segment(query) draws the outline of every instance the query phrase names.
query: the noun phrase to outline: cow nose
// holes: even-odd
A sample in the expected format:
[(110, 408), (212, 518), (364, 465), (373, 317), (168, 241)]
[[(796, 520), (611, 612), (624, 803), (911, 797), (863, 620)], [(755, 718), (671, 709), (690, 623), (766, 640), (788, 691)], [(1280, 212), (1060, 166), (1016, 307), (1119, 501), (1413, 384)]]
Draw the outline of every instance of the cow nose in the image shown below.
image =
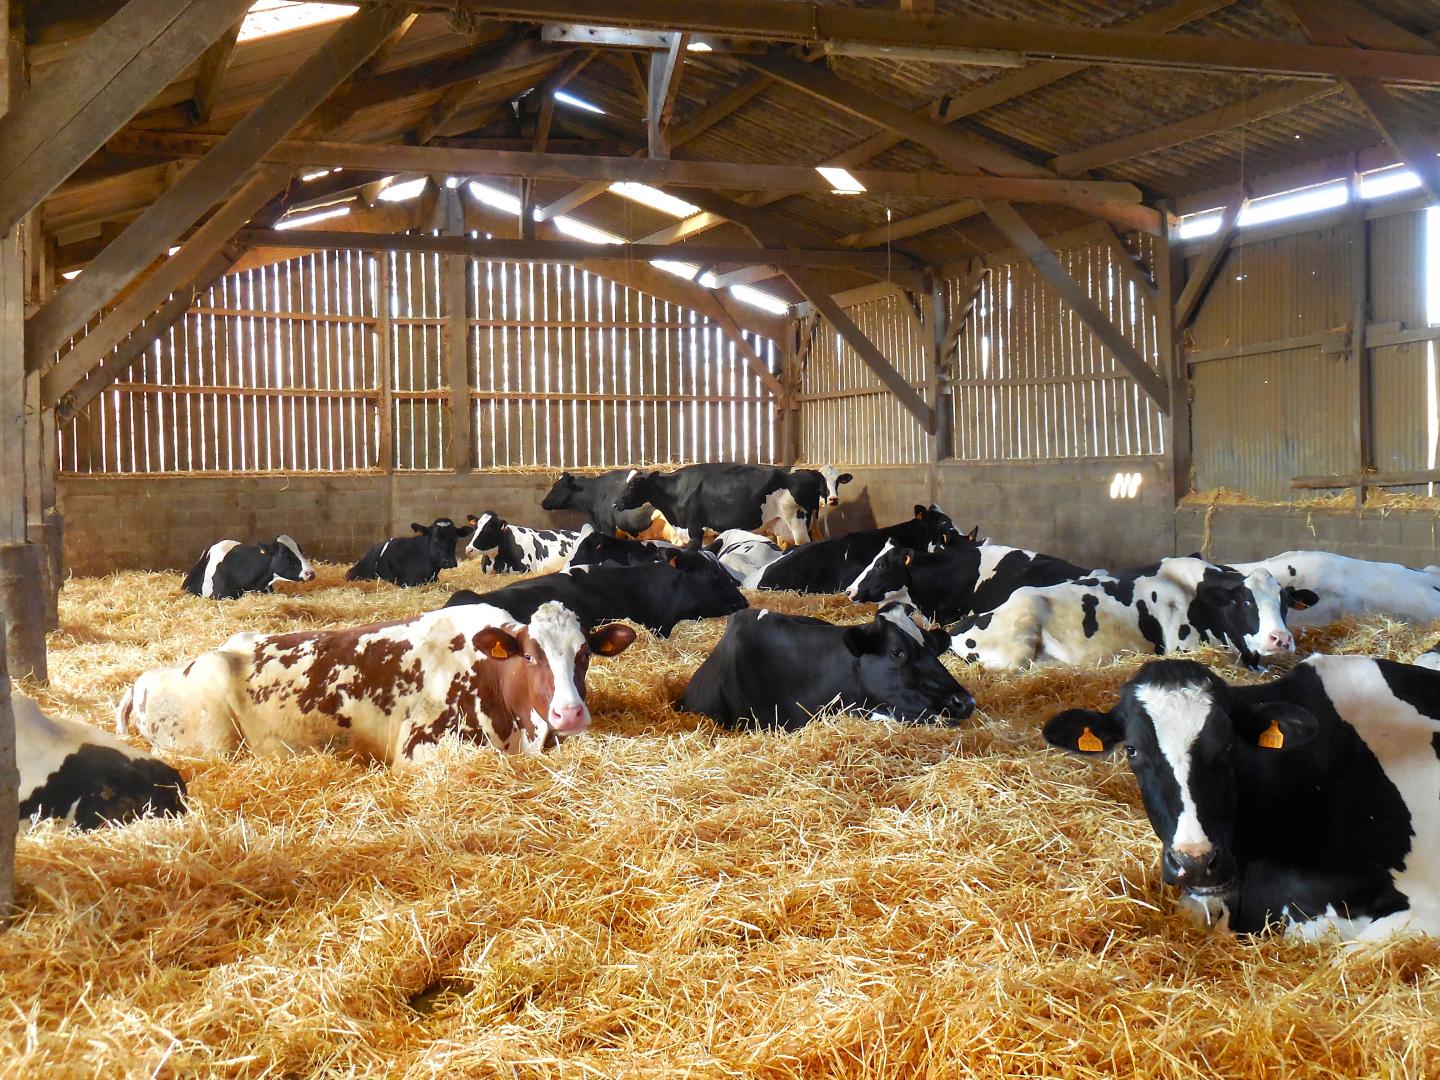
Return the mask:
[(838, 506), (840, 502), (839, 498), (832, 497), (827, 500), (829, 506)]
[(1280, 651), (1293, 652), (1295, 647), (1294, 635), (1285, 630), (1275, 630), (1268, 634), (1266, 640), (1266, 647), (1272, 651)]
[(589, 723), (589, 716), (588, 711), (584, 703), (578, 702), (565, 705), (551, 707), (549, 720), (552, 728), (558, 732), (573, 732), (584, 728)]
[(307, 570), (302, 574), (301, 581), (312, 581), (315, 577), (313, 570)]
[(952, 696), (946, 707), (947, 715), (954, 721), (963, 721), (973, 714), (975, 703), (972, 695), (967, 692)]
[(845, 596), (852, 601), (856, 599), (858, 591), (858, 588), (853, 584), (845, 589)]
[(1201, 888), (1223, 884), (1221, 870), (1224, 864), (1219, 849), (1210, 844), (1187, 852), (1171, 848), (1165, 851), (1164, 860), (1166, 875), (1174, 884), (1189, 888)]

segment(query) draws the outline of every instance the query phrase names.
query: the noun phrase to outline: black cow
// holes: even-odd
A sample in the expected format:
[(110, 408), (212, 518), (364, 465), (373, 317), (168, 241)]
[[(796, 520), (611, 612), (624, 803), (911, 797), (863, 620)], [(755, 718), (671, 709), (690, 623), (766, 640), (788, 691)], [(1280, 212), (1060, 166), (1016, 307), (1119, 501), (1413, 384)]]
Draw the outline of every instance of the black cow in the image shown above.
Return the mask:
[(457, 528), (451, 518), (438, 518), (429, 527), (414, 523), (410, 524), (415, 536), (389, 539), (373, 545), (347, 573), (347, 580), (385, 580), (400, 586), (409, 587), (438, 581), (439, 570), (457, 567), (455, 548), (458, 541), (472, 534), (473, 526)]
[(615, 510), (615, 504), (630, 478), (637, 473), (635, 469), (617, 469), (592, 477), (578, 477), (568, 472), (563, 472), (542, 500), (541, 507), (548, 511), (573, 510), (584, 514), (597, 532), (613, 536), (617, 530), (636, 536), (650, 527), (653, 519), (653, 507), (646, 506), (622, 512)]
[(592, 530), (578, 542), (568, 560), (568, 567), (599, 566), (604, 565), (625, 566), (667, 562), (680, 548), (663, 542), (635, 540), (607, 535)]
[(706, 528), (718, 533), (733, 529), (753, 530), (771, 526), (781, 538), (799, 545), (809, 542), (809, 525), (827, 491), (824, 479), (814, 470), (793, 471), (771, 466), (725, 463), (710, 463), (683, 467), (672, 473), (635, 473), (615, 501), (617, 512), (650, 503), (674, 526), (688, 530), (690, 547), (699, 549)]
[(956, 544), (974, 544), (976, 530), (963, 537), (949, 517), (936, 507), (916, 504), (913, 518), (884, 528), (860, 530), (843, 537), (812, 543), (789, 551), (779, 559), (770, 563), (744, 583), (747, 588), (824, 593), (839, 593), (852, 583), (888, 543), (923, 551)]
[(857, 626), (838, 626), (818, 619), (753, 609), (731, 616), (721, 641), (693, 676), (676, 708), (705, 715), (728, 727), (777, 727), (792, 731), (805, 725), (818, 711), (832, 706), (843, 712), (863, 712), (913, 723), (945, 717), (957, 723), (973, 712), (974, 700), (937, 659), (949, 644), (944, 632), (900, 626), (891, 612)]
[(1191, 909), (1211, 923), (1250, 933), (1284, 922), (1295, 935), (1310, 938), (1337, 932), (1343, 937), (1373, 940), (1404, 932), (1440, 932), (1440, 672), (1361, 656), (1318, 655), (1303, 662), (1279, 680), (1260, 685), (1231, 687), (1200, 663), (1177, 660), (1149, 662), (1126, 684), (1110, 712), (1073, 708), (1054, 717), (1043, 730), (1051, 746), (1098, 756), (1123, 743), (1151, 822), (1163, 846), (1163, 880), (1183, 890)]
[(311, 581), (315, 576), (313, 569), (296, 542), (288, 534), (281, 534), (271, 543), (245, 544), (232, 540), (222, 540), (210, 546), (185, 577), (181, 588), (199, 597), (218, 599), (234, 599), (248, 592), (272, 592), (274, 583), (280, 580)]
[(814, 527), (818, 525), (823, 538), (830, 538), (829, 517), (831, 510), (841, 505), (840, 487), (854, 479), (850, 472), (841, 473), (834, 465), (827, 465), (818, 469), (808, 470), (796, 469), (791, 471), (798, 473), (805, 472), (817, 477), (824, 486), (824, 494), (821, 499), (816, 517), (810, 521), (813, 536)]
[(661, 636), (669, 636), (679, 621), (728, 615), (745, 607), (747, 603), (735, 582), (717, 563), (702, 559), (691, 568), (673, 568), (667, 564), (624, 566), (578, 567), (570, 571), (531, 578), (482, 595), (468, 590), (457, 591), (445, 606), (480, 603), (491, 604), (526, 622), (541, 604), (556, 599), (576, 613), (585, 630), (618, 619), (628, 619)]

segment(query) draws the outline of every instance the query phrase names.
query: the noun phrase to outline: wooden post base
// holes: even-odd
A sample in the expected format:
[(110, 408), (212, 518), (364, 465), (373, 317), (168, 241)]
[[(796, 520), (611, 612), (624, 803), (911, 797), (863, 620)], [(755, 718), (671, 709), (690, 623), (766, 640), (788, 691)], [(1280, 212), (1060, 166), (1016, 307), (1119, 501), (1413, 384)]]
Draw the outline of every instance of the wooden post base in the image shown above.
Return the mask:
[[(0, 649), (0, 805), (6, 809), (0, 816), (0, 930), (6, 929), (14, 913), (14, 854), (18, 829), (18, 819), (15, 810), (18, 805), (18, 775), (16, 764), (13, 714), (10, 695), (11, 690), (4, 652)], [(0, 612), (0, 640), (4, 640), (6, 623), (4, 615)]]
[(44, 581), (44, 551), (38, 544), (0, 545), (0, 611), (6, 622), (7, 667), (12, 678), (30, 678), (43, 685), (48, 682), (45, 630), (46, 608)]
[(28, 529), (30, 543), (42, 549), (41, 564), (41, 575), (45, 612), (44, 626), (47, 633), (59, 629), (58, 600), (60, 588), (63, 582), (63, 517), (57, 510), (45, 513), (43, 522), (30, 525)]

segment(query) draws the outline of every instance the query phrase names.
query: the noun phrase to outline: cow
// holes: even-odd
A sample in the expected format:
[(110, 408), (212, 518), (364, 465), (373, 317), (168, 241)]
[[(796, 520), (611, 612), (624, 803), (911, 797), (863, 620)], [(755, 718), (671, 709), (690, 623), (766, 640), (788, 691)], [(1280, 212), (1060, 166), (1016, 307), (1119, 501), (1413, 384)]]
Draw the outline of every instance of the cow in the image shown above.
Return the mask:
[(963, 537), (949, 517), (936, 507), (915, 504), (913, 518), (884, 528), (862, 530), (834, 539), (815, 542), (787, 552), (744, 581), (745, 588), (825, 593), (840, 593), (871, 563), (888, 542), (918, 550), (928, 550), (948, 545), (974, 542), (976, 532)]
[(618, 468), (593, 477), (578, 477), (567, 471), (562, 473), (541, 502), (541, 508), (548, 511), (571, 510), (584, 514), (597, 532), (606, 535), (615, 535), (618, 531), (634, 536), (643, 532), (652, 525), (655, 507), (646, 506), (623, 512), (615, 510), (615, 503), (629, 480), (638, 470)]
[(1412, 663), (1417, 666), (1433, 670), (1440, 671), (1440, 641), (1437, 641), (1431, 648), (1414, 659)]
[(181, 774), (169, 765), (94, 727), (46, 715), (32, 698), (12, 691), (10, 699), (15, 725), (15, 755), (19, 776), (19, 820), (23, 829), (40, 820), (51, 819), (83, 829), (93, 829), (109, 823), (120, 823), (151, 815), (174, 816), (185, 812), (186, 785)]
[(1212, 925), (1247, 934), (1281, 925), (1289, 935), (1310, 939), (1337, 934), (1343, 939), (1380, 940), (1405, 932), (1440, 933), (1440, 687), (1440, 672), (1363, 656), (1316, 654), (1279, 679), (1262, 685), (1232, 686), (1193, 660), (1148, 662), (1123, 688), (1112, 710), (1067, 709), (1047, 722), (1043, 736), (1051, 746), (1086, 755), (1103, 755), (1122, 743), (1152, 825), (1162, 844), (1162, 879), (1182, 891), (1186, 907)]
[(1290, 551), (1256, 562), (1234, 564), (1237, 569), (1265, 568), (1282, 584), (1315, 592), (1318, 601), (1294, 619), (1293, 625), (1300, 627), (1324, 625), (1346, 616), (1381, 614), (1412, 621), (1440, 620), (1440, 566), (1416, 570), (1398, 564), (1357, 559), (1321, 551)]
[(1062, 584), (1019, 589), (994, 610), (963, 619), (952, 635), (952, 649), (965, 660), (993, 669), (1012, 669), (1047, 663), (1088, 665), (1103, 662), (1124, 651), (1152, 652), (1158, 655), (1192, 650), (1208, 642), (1234, 650), (1245, 665), (1258, 670), (1261, 658), (1294, 651), (1295, 643), (1285, 621), (1289, 608), (1314, 601), (1313, 594), (1281, 587), (1266, 570), (1254, 570), (1246, 574), (1190, 556), (1162, 560), (1157, 566), (1118, 576), (1098, 574)]
[(544, 575), (520, 581), (482, 595), (466, 589), (455, 592), (446, 607), (482, 603), (500, 608), (523, 620), (542, 603), (557, 599), (579, 616), (582, 626), (589, 627), (609, 620), (626, 619), (644, 626), (659, 636), (668, 637), (679, 622), (691, 619), (725, 616), (748, 606), (737, 585), (721, 566), (702, 558), (692, 567), (673, 568), (667, 564), (620, 566), (575, 567), (568, 572)]
[(1003, 603), (1015, 590), (1027, 586), (1045, 586), (1076, 580), (1092, 573), (1064, 560), (1018, 548), (992, 544), (945, 546), (934, 552), (917, 551), (888, 542), (871, 563), (845, 588), (846, 597), (858, 602), (876, 602), (892, 596), (909, 600), (927, 617), (940, 622), (952, 622), (972, 613), (989, 611)]
[(794, 473), (808, 473), (816, 476), (825, 488), (815, 516), (810, 522), (812, 534), (818, 524), (822, 538), (828, 539), (830, 535), (829, 517), (832, 509), (841, 504), (839, 487), (854, 480), (852, 474), (847, 472), (841, 473), (834, 465), (827, 465), (817, 469), (793, 469)]
[(141, 675), (118, 703), (115, 722), (123, 734), (133, 729), (155, 746), (195, 752), (274, 754), (328, 749), (361, 762), (401, 769), (429, 760), (443, 737), (494, 747), (507, 754), (535, 754), (589, 727), (591, 717), (585, 703), (585, 676), (591, 655), (616, 656), (634, 640), (634, 630), (614, 624), (583, 633), (576, 615), (557, 602), (541, 605), (526, 621), (498, 608), (482, 605), (433, 612), (409, 620), (342, 629), (269, 634), (241, 633), (184, 665), (154, 669)]
[(518, 573), (555, 569), (564, 564), (580, 541), (592, 529), (588, 525), (580, 530), (537, 529), (510, 524), (495, 514), (487, 512), (479, 516), (467, 515), (467, 520), (473, 530), (463, 552), (466, 559), (481, 558), (483, 569), (496, 573)]
[(198, 597), (216, 599), (235, 599), (247, 592), (270, 593), (277, 581), (312, 581), (315, 576), (314, 570), (294, 539), (287, 534), (281, 534), (271, 543), (246, 544), (233, 540), (221, 540), (211, 545), (202, 555), (183, 580), (182, 588)]
[(634, 473), (614, 503), (617, 512), (652, 504), (670, 523), (688, 531), (690, 547), (699, 549), (706, 528), (718, 533), (731, 529), (753, 530), (773, 526), (782, 542), (803, 545), (809, 541), (808, 521), (815, 515), (825, 487), (818, 473), (794, 473), (778, 467), (729, 463), (710, 463), (683, 467), (671, 473)]
[(893, 612), (856, 626), (838, 626), (815, 618), (779, 614), (763, 609), (750, 609), (731, 616), (719, 644), (694, 674), (676, 706), (680, 710), (702, 714), (727, 728), (756, 727), (794, 730), (806, 725), (818, 711), (829, 708), (911, 723), (944, 719), (956, 724), (973, 713), (974, 700), (937, 659), (948, 644), (944, 632), (901, 626)]
[(567, 561), (567, 567), (637, 565), (666, 562), (681, 549), (674, 545), (659, 541), (642, 541), (606, 535), (592, 530), (573, 549)]
[(769, 538), (747, 530), (733, 529), (721, 533), (707, 548), (738, 582), (743, 582), (783, 555), (782, 549)]
[(348, 580), (386, 580), (403, 588), (437, 582), (440, 570), (457, 567), (455, 547), (459, 540), (471, 536), (473, 525), (457, 528), (451, 518), (438, 518), (429, 527), (412, 522), (410, 527), (416, 536), (392, 538), (373, 545), (346, 574)]

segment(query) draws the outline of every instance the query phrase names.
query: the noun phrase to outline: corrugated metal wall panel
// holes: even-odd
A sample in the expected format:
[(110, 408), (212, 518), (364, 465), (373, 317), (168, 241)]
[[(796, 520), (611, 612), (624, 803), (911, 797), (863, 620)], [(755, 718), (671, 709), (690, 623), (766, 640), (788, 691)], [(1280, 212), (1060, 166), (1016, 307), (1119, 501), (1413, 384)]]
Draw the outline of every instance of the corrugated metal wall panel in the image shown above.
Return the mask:
[(1357, 383), (1347, 353), (1325, 355), (1314, 347), (1197, 364), (1193, 370), (1195, 487), (1199, 490), (1228, 487), (1268, 501), (1289, 501), (1294, 495), (1288, 483), (1294, 475), (1337, 473), (1353, 468), (1356, 453), (1350, 420)]
[(1370, 262), (1371, 320), (1380, 324), (1399, 321), (1409, 328), (1425, 326), (1425, 213), (1417, 212), (1376, 219), (1370, 223)]
[[(1374, 416), (1374, 452), (1376, 468), (1381, 471), (1409, 471), (1429, 468), (1430, 405), (1434, 371), (1429, 342), (1414, 342), (1375, 349), (1371, 352)], [(1425, 486), (1411, 488), (1394, 488), (1387, 491), (1425, 494)]]

